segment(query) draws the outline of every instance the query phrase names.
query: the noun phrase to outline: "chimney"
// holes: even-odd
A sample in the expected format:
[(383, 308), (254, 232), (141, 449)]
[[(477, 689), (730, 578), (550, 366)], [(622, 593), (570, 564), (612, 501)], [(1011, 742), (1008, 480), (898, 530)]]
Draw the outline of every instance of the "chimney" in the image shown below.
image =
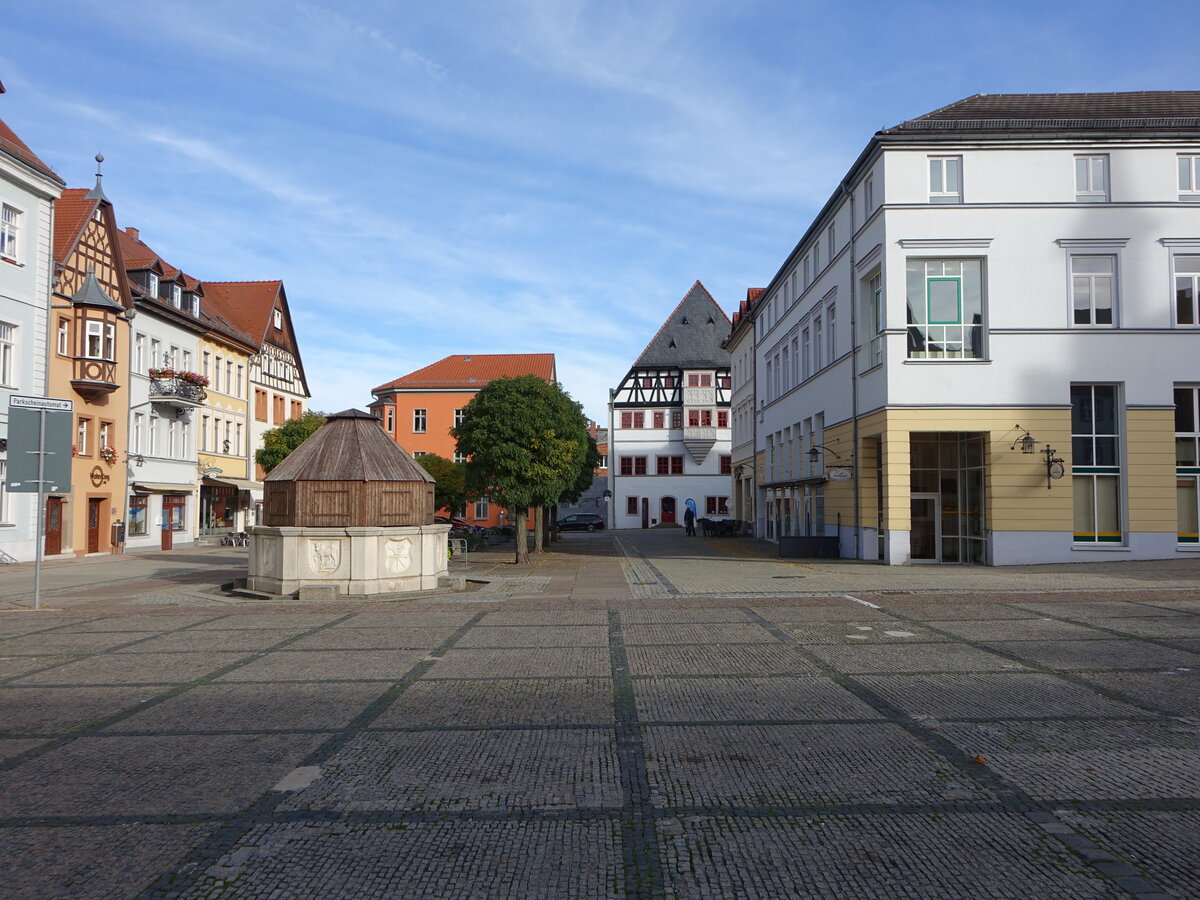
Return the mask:
[(127, 226), (125, 230), (130, 237), (135, 240), (139, 240), (139, 229), (129, 226)]

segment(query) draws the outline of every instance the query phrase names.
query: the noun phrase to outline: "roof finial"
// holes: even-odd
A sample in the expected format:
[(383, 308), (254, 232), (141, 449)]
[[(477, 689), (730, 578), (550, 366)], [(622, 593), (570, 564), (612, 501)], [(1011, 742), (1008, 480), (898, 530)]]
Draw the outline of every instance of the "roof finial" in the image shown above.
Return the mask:
[(87, 199), (106, 201), (110, 202), (104, 193), (101, 185), (102, 177), (101, 169), (104, 158), (103, 154), (98, 152), (94, 158), (97, 164), (96, 179), (95, 187), (86, 195)]

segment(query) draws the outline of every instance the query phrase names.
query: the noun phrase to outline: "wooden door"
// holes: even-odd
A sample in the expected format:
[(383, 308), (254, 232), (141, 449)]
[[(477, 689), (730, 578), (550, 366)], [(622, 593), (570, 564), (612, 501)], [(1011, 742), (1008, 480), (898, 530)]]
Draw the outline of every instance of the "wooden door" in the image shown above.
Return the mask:
[(641, 516), (641, 526), (644, 530), (649, 528), (649, 502), (648, 498), (642, 497)]
[(62, 499), (57, 497), (48, 497), (46, 503), (44, 545), (44, 554), (48, 556), (62, 554)]
[(660, 520), (662, 524), (674, 524), (676, 521), (676, 505), (675, 498), (671, 497), (662, 497), (660, 503), (661, 508), (660, 513)]
[(89, 498), (87, 514), (87, 553), (96, 553), (100, 551), (100, 516), (101, 505), (104, 501), (97, 498)]

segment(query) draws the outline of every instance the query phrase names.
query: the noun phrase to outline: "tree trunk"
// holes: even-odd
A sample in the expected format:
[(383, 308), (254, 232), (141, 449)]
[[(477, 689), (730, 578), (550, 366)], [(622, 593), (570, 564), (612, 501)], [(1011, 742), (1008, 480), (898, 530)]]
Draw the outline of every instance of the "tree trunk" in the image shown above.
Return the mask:
[(549, 515), (548, 535), (550, 543), (557, 542), (560, 538), (557, 527), (557, 520), (558, 506), (547, 507)]
[(545, 527), (544, 508), (539, 506), (534, 508), (534, 540), (533, 553), (538, 554), (544, 552), (543, 538)]
[(527, 514), (526, 508), (513, 509), (514, 519), (514, 532), (516, 547), (516, 565), (529, 563), (527, 526), (526, 528)]

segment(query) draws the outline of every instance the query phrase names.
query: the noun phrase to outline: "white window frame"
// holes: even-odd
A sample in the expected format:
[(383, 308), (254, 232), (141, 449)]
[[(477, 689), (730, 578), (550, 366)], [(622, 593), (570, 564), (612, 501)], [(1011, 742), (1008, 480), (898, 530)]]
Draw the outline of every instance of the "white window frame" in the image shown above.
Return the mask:
[[(1200, 327), (1200, 265), (1196, 265), (1196, 271), (1180, 273), (1178, 269), (1178, 261), (1183, 259), (1200, 263), (1200, 252), (1173, 254), (1171, 259), (1172, 289), (1172, 318), (1174, 326), (1180, 328), (1193, 328)], [(1193, 322), (1188, 323), (1180, 322), (1180, 313), (1179, 302), (1180, 286), (1182, 282), (1190, 282), (1190, 287), (1192, 298), (1191, 318)]]
[(182, 287), (177, 283), (170, 283), (168, 290), (169, 302), (176, 308), (182, 308)]
[[(963, 168), (961, 155), (952, 155), (948, 156), (928, 156), (927, 161), (929, 203), (961, 203), (963, 198)], [(953, 180), (953, 189), (949, 186)]]
[(869, 216), (874, 208), (874, 190), (873, 175), (868, 175), (864, 180), (864, 215)]
[(7, 464), (7, 460), (0, 458), (0, 522), (10, 524), (9, 509), (9, 493), (6, 489)]
[(1195, 202), (1200, 201), (1200, 154), (1194, 153), (1180, 154), (1177, 158), (1177, 173), (1179, 200)]
[(79, 417), (77, 422), (76, 439), (76, 453), (81, 456), (86, 456), (90, 455), (90, 425), (91, 419), (86, 417)]
[[(1126, 495), (1127, 482), (1124, 461), (1124, 425), (1125, 413), (1121, 385), (1110, 383), (1072, 383), (1072, 390), (1079, 388), (1090, 389), (1094, 397), (1095, 388), (1113, 388), (1114, 400), (1114, 421), (1115, 433), (1101, 433), (1094, 430), (1095, 422), (1089, 423), (1090, 431), (1077, 433), (1072, 426), (1072, 444), (1071, 475), (1074, 489), (1074, 482), (1089, 480), (1093, 483), (1092, 492), (1093, 520), (1097, 522), (1099, 518), (1097, 482), (1101, 479), (1115, 479), (1116, 491), (1118, 534), (1115, 539), (1101, 539), (1098, 529), (1093, 540), (1080, 540), (1078, 531), (1073, 534), (1073, 544), (1074, 548), (1108, 548), (1127, 545), (1129, 533), (1128, 522), (1128, 499)], [(1084, 464), (1082, 458), (1076, 456), (1074, 449), (1078, 439), (1089, 440), (1094, 448), (1100, 440), (1111, 441), (1116, 459), (1114, 464)]]
[(1076, 154), (1074, 160), (1075, 198), (1077, 202), (1108, 202), (1110, 198), (1111, 180), (1110, 158), (1108, 154)]
[(871, 331), (870, 344), (870, 366), (880, 365), (883, 361), (884, 337), (886, 313), (882, 285), (882, 272), (878, 270), (868, 278), (868, 309), (867, 324)]
[(141, 453), (143, 447), (144, 413), (134, 413), (132, 435), (132, 452), (136, 454)]
[[(1115, 253), (1073, 253), (1069, 253), (1069, 288), (1068, 299), (1070, 307), (1069, 320), (1073, 328), (1114, 328), (1118, 326), (1120, 302), (1119, 256)], [(1109, 309), (1110, 322), (1104, 323), (1097, 322), (1095, 299), (1097, 279), (1110, 278), (1110, 295), (1111, 305)], [(1085, 323), (1076, 322), (1075, 292), (1078, 284), (1077, 279), (1088, 281), (1089, 304), (1089, 321)], [(1111, 260), (1112, 266), (1111, 273), (1076, 272), (1076, 261), (1085, 259), (1102, 259)]]
[(8, 387), (16, 387), (16, 380), (17, 326), (0, 320), (0, 385)]
[(104, 347), (104, 321), (97, 319), (86, 319), (85, 329), (84, 357), (90, 359), (104, 359), (103, 353)]
[(485, 497), (475, 501), (472, 518), (477, 521), (486, 521), (489, 516), (489, 502)]
[(70, 321), (65, 318), (60, 318), (57, 330), (57, 350), (58, 354), (65, 357), (69, 357), (72, 355), (70, 351)]
[(0, 204), (0, 257), (11, 260), (15, 262), (19, 260), (20, 244), (21, 210), (9, 204)]
[(414, 408), (412, 416), (412, 429), (414, 434), (422, 434), (427, 433), (428, 419), (427, 408)]
[(277, 308), (273, 310), (273, 328), (281, 330), (282, 328), (282, 313), (280, 309)]
[(147, 272), (147, 293), (157, 298), (159, 293), (159, 279), (157, 274), (153, 272)]
[(453, 462), (458, 463), (467, 463), (467, 455), (456, 450), (453, 455)]

